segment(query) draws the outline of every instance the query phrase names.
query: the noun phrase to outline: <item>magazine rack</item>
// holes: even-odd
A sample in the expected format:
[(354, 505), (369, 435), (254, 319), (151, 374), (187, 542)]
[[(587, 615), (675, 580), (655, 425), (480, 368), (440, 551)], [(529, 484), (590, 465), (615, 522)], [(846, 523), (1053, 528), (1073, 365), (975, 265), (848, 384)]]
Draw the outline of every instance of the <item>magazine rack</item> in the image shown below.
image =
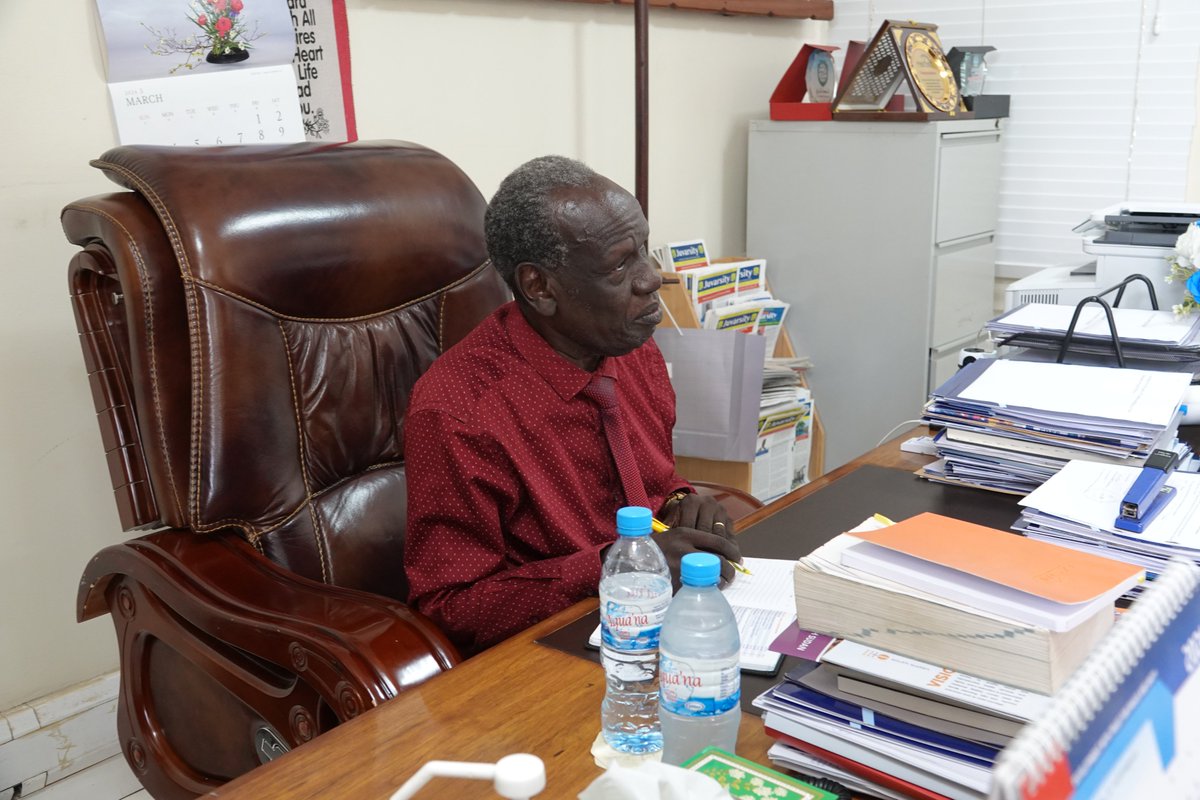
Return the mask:
[[(748, 492), (751, 485), (753, 462), (722, 461), (682, 456), (676, 456), (676, 462), (679, 473), (688, 479), (712, 482), (732, 486)], [(679, 274), (664, 272), (660, 295), (670, 314), (681, 328), (701, 328), (700, 323)], [(824, 429), (815, 406), (812, 421), (812, 447), (809, 463), (809, 477), (812, 481), (824, 473)], [(795, 352), (786, 329), (781, 331), (772, 356), (779, 358), (795, 358)], [(672, 323), (669, 317), (665, 317), (659, 327), (670, 327)], [(808, 387), (801, 375), (802, 386)]]

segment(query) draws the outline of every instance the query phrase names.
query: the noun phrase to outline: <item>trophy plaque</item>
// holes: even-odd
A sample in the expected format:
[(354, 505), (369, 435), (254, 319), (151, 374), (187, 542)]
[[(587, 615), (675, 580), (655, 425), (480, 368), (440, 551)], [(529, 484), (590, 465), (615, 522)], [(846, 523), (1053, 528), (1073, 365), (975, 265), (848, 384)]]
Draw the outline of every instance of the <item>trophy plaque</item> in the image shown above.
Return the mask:
[[(864, 120), (905, 120), (916, 121), (972, 118), (962, 101), (958, 83), (942, 49), (934, 24), (888, 20), (884, 22), (866, 49), (833, 102), (832, 113), (835, 119)], [(889, 103), (903, 84), (907, 87), (914, 104), (913, 110), (889, 111)]]
[(834, 92), (834, 61), (830, 52), (822, 49), (813, 49), (809, 57), (806, 72), (807, 99), (811, 102), (829, 103), (833, 100)]
[(986, 54), (994, 51), (994, 47), (984, 45), (953, 47), (947, 55), (947, 60), (958, 84), (966, 107), (978, 118), (994, 118), (1009, 116), (1009, 96), (984, 94), (984, 86), (988, 68), (985, 61)]
[(770, 118), (777, 120), (829, 120), (836, 78), (832, 53), (838, 47), (818, 44), (805, 44), (787, 69), (770, 98)]

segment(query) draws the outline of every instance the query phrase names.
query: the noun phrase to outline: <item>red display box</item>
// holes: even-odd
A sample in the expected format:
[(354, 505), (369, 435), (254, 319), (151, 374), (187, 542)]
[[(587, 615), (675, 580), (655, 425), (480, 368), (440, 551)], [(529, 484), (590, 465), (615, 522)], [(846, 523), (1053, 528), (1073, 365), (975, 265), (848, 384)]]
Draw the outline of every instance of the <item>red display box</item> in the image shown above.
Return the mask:
[(809, 57), (814, 51), (821, 50), (831, 53), (839, 48), (835, 46), (805, 44), (781, 78), (770, 98), (770, 120), (832, 120), (831, 103), (815, 102), (803, 102), (807, 92), (806, 73)]

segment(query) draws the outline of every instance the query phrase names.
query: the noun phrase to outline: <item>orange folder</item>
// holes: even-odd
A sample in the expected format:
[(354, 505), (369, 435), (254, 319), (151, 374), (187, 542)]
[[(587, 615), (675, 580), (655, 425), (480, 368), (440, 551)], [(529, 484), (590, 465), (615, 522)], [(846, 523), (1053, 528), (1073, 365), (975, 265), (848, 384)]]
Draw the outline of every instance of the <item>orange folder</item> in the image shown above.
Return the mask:
[(1142, 571), (1140, 567), (1119, 561), (936, 514), (927, 512), (878, 530), (855, 532), (851, 535), (874, 544), (1004, 585), (1063, 604), (1072, 604), (1088, 602), (1137, 577)]

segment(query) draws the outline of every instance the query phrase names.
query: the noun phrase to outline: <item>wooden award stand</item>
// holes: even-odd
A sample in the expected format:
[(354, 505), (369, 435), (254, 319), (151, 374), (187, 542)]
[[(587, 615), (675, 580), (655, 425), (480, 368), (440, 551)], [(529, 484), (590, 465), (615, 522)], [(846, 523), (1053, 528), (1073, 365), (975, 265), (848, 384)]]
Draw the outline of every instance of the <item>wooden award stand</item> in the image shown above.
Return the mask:
[[(679, 474), (691, 480), (706, 481), (727, 485), (750, 492), (753, 462), (721, 461), (681, 456), (676, 456), (676, 464)], [(660, 290), (660, 298), (670, 312), (664, 318), (659, 327), (672, 327), (671, 315), (681, 328), (700, 328), (700, 323), (678, 273), (662, 273), (663, 284)], [(815, 405), (811, 427), (812, 446), (809, 463), (809, 479), (814, 480), (824, 473), (824, 429)], [(783, 358), (795, 358), (795, 352), (786, 330), (781, 330), (773, 356)]]

